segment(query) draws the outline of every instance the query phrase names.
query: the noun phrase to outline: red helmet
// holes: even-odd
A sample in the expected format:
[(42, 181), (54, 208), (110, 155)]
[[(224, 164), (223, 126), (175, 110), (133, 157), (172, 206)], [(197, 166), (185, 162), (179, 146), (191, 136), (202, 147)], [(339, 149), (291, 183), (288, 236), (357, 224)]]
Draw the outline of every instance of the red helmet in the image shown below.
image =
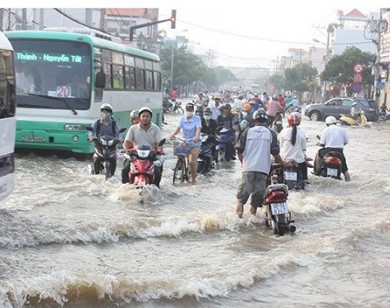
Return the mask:
[(294, 112), (290, 114), (287, 119), (289, 126), (296, 126), (300, 124), (301, 120), (301, 118), (300, 113), (296, 112)]

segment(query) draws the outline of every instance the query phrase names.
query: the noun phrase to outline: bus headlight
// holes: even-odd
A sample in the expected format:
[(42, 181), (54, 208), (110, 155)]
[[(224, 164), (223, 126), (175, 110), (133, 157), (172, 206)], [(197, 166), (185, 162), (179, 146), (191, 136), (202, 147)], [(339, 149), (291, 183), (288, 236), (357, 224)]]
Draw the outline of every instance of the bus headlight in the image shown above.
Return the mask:
[(66, 124), (64, 128), (66, 128), (64, 129), (70, 131), (79, 130), (83, 130), (84, 128), (84, 126), (79, 124)]

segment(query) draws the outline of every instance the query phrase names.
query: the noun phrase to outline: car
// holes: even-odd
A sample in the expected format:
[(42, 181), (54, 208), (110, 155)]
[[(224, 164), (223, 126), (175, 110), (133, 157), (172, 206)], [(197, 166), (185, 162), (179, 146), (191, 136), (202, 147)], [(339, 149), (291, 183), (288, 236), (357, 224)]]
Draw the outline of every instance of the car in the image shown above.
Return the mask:
[(316, 103), (306, 106), (304, 113), (305, 116), (309, 117), (310, 120), (315, 121), (325, 120), (329, 116), (333, 116), (339, 119), (342, 113), (343, 114), (349, 115), (351, 110), (352, 105), (353, 101), (357, 103), (357, 107), (359, 110), (363, 110), (368, 121), (379, 121), (379, 109), (375, 101), (376, 100), (369, 99), (349, 97), (336, 97), (322, 103)]

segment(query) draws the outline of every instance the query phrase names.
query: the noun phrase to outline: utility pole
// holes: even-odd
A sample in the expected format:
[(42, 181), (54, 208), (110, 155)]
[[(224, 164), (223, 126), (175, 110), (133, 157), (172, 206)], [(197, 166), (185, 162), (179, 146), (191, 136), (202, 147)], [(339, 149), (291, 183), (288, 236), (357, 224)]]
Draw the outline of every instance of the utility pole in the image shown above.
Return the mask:
[(0, 30), (2, 33), (3, 29), (3, 22), (4, 10), (2, 7), (0, 10)]
[(374, 80), (375, 96), (375, 100), (378, 106), (380, 105), (380, 89), (379, 85), (381, 84), (381, 61), (380, 57), (381, 53), (381, 41), (382, 33), (387, 31), (388, 24), (387, 20), (383, 19), (382, 18), (382, 10), (381, 8), (380, 15), (380, 19), (375, 21), (373, 20), (370, 22), (375, 24), (371, 27), (376, 34), (377, 35), (377, 39), (372, 40), (374, 44), (376, 44), (377, 49), (377, 53), (374, 66)]

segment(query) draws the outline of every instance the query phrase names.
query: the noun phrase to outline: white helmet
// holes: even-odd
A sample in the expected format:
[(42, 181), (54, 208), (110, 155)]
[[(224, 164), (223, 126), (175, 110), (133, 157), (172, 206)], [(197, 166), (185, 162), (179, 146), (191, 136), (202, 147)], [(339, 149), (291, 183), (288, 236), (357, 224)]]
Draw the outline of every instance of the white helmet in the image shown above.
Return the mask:
[(131, 111), (130, 114), (130, 118), (133, 119), (138, 119), (139, 117), (139, 111), (136, 109), (135, 109)]
[(111, 105), (107, 103), (103, 103), (100, 108), (101, 112), (102, 110), (106, 110), (112, 113), (113, 113), (113, 109)]
[(153, 116), (153, 114), (152, 110), (148, 107), (143, 107), (141, 108), (140, 108), (138, 112), (139, 116), (140, 117), (142, 113), (146, 111), (149, 112), (151, 117)]
[(325, 121), (326, 125), (328, 125), (337, 124), (337, 119), (333, 116), (328, 116)]

